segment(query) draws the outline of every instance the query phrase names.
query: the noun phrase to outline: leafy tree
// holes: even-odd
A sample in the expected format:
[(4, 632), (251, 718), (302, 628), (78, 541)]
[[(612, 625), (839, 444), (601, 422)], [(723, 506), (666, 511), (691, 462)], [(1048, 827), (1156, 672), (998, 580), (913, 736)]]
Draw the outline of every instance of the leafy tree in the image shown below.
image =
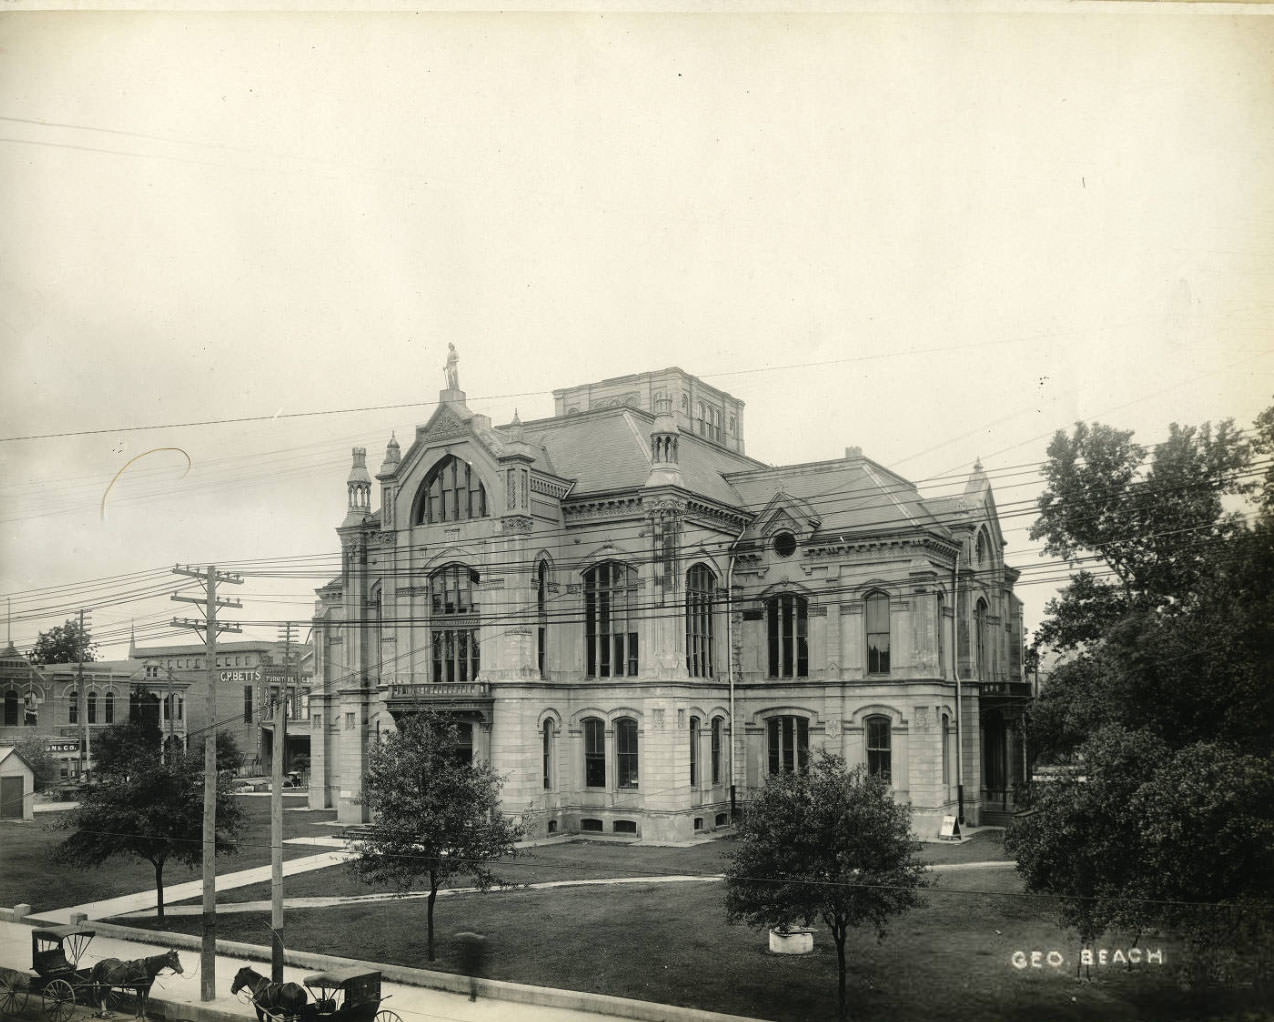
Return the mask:
[(845, 944), (850, 928), (869, 924), (883, 940), (888, 918), (923, 903), (918, 890), (927, 885), (925, 866), (912, 857), (919, 848), (910, 831), (910, 809), (893, 801), (889, 786), (879, 777), (868, 777), (860, 766), (850, 771), (841, 757), (820, 750), (809, 770), (773, 775), (743, 816), (726, 873), (726, 911), (729, 921), (782, 930), (795, 924), (808, 925), (820, 918), (829, 928), (837, 947), (839, 1004), (842, 1019), (847, 1010)]
[(19, 740), (15, 746), (17, 752), (32, 769), (34, 776), (34, 792), (42, 792), (58, 779), (58, 764), (56, 759), (47, 749), (47, 737), (29, 736)]
[(91, 635), (87, 629), (82, 629), (77, 619), (68, 619), (64, 625), (54, 627), (48, 631), (39, 634), (30, 657), (31, 662), (38, 665), (89, 662), (96, 659), (97, 644), (91, 641)]
[[(158, 731), (153, 735), (135, 725), (124, 725), (113, 729), (118, 748), (112, 753), (104, 783), (85, 794), (78, 808), (67, 814), (60, 826), (73, 832), (53, 851), (56, 861), (83, 867), (98, 867), (117, 856), (137, 856), (151, 863), (155, 871), (158, 919), (164, 919), (163, 870), (169, 859), (192, 866), (201, 862), (203, 823), (203, 785), (202, 764), (189, 756), (161, 764), (158, 753)], [(226, 776), (219, 775), (216, 797), (217, 832), (215, 849), (218, 854), (234, 852), (244, 820), (243, 808), (233, 796)]]
[[(216, 770), (236, 774), (243, 765), (244, 757), (233, 734), (219, 729), (216, 733)], [(202, 736), (190, 743), (190, 754), (202, 765), (206, 738)]]
[[(1028, 743), (1039, 756), (1071, 764), (1068, 772), (1032, 787), (1029, 813), (1014, 820), (1005, 839), (1030, 890), (1058, 895), (1062, 923), (1075, 927), (1087, 944), (1112, 925), (1138, 932), (1168, 928), (1192, 941), (1200, 961), (1255, 943), (1257, 960), (1271, 948), (1274, 869), (1274, 475), (1253, 460), (1274, 450), (1273, 407), (1260, 416), (1250, 441), (1225, 423), (1215, 430), (1175, 427), (1149, 460), (1127, 433), (1080, 424), (1072, 436), (1058, 433), (1050, 447), (1040, 519), (1033, 532), (1052, 554), (1072, 558), (1089, 552), (1105, 563), (1113, 581), (1082, 571), (1052, 604), (1040, 632), (1041, 643), (1070, 652), (1028, 713)], [(1250, 524), (1223, 501), (1254, 494), (1256, 515)]]
[(524, 833), (523, 825), (503, 817), (498, 804), (503, 781), (487, 764), (458, 760), (459, 730), (452, 720), (428, 710), (402, 721), (397, 732), (369, 748), (363, 800), (376, 822), (355, 845), (356, 857), (349, 862), (354, 875), (364, 882), (394, 885), (403, 895), (419, 883), (427, 888), (427, 959), (435, 959), (434, 908), (439, 887), (456, 877), (466, 877), (481, 891), (502, 883), (491, 868), (498, 859), (515, 854), (515, 845)]
[(106, 783), (113, 783), (117, 780), (124, 780), (140, 771), (144, 772), (160, 760), (161, 732), (152, 722), (130, 722), (110, 726), (95, 737), (92, 748), (95, 771), (99, 780)]

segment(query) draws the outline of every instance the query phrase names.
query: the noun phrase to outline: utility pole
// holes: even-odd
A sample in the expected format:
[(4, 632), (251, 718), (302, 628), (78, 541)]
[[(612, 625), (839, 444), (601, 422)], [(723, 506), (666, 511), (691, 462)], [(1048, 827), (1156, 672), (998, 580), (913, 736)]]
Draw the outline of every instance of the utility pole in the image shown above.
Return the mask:
[(81, 734), (81, 774), (86, 778), (90, 777), (89, 766), (91, 753), (87, 714), (87, 695), (83, 679), (83, 659), (87, 652), (87, 644), (84, 640), (85, 632), (85, 611), (82, 607), (79, 611), (79, 634), (76, 640), (82, 645), (77, 658), (77, 685), (78, 715), (80, 720)]
[(274, 707), (271, 820), (272, 875), (271, 928), (272, 937), (272, 982), (283, 983), (284, 950), (283, 931), (282, 785), (290, 686), (290, 669), (292, 621), (279, 626), (280, 639), (284, 642), (283, 673)]
[(239, 608), (243, 605), (238, 600), (217, 600), (216, 587), (219, 582), (243, 584), (242, 576), (216, 572), (215, 566), (209, 565), (205, 571), (175, 565), (172, 573), (200, 579), (205, 587), (205, 600), (173, 592), (172, 600), (204, 605), (204, 621), (173, 618), (174, 627), (187, 627), (203, 631), (207, 655), (207, 707), (208, 721), (205, 731), (205, 764), (202, 854), (203, 892), (201, 970), (201, 1001), (212, 1001), (215, 997), (215, 836), (217, 776), (216, 759), (217, 712), (216, 701), (217, 666), (216, 661), (217, 636), (220, 631), (242, 632), (238, 625), (217, 622), (216, 613), (220, 607)]

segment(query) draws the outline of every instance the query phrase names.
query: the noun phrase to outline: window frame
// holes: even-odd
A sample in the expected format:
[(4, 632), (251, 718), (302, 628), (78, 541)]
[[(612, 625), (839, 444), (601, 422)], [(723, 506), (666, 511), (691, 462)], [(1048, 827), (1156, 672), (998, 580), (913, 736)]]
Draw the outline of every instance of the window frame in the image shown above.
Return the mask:
[(892, 785), (892, 719), (882, 714), (874, 714), (864, 720), (864, 739), (867, 757), (868, 776), (880, 776), (888, 784)]
[(627, 716), (617, 718), (614, 722), (614, 727), (616, 758), (616, 786), (618, 790), (639, 790), (639, 731), (636, 718)]
[(809, 677), (809, 600), (801, 594), (787, 592), (770, 596), (764, 601), (765, 609), (768, 674), (769, 679), (800, 678)]
[(597, 790), (606, 788), (606, 745), (605, 740), (606, 722), (600, 717), (591, 716), (583, 719), (581, 723), (582, 733), (582, 744), (584, 755), (584, 787)]
[(699, 783), (698, 764), (698, 747), (701, 733), (700, 718), (696, 715), (692, 715), (689, 719), (688, 725), (689, 731), (689, 782), (692, 789), (697, 788)]
[(636, 568), (622, 561), (608, 560), (593, 565), (584, 572), (585, 670), (587, 678), (636, 677), (640, 672), (637, 594), (639, 582)]
[(710, 725), (711, 737), (711, 770), (712, 782), (714, 786), (720, 784), (721, 770), (721, 752), (722, 724), (723, 718), (717, 716), (712, 718)]
[(686, 589), (685, 606), (686, 660), (688, 676), (696, 678), (714, 678), (713, 650), (715, 637), (714, 618), (714, 608), (716, 597), (716, 575), (707, 564), (700, 562), (691, 566), (686, 572), (685, 585)]
[[(879, 589), (865, 595), (863, 603), (867, 661), (866, 666), (868, 675), (886, 676), (891, 673), (890, 653), (891, 649), (891, 610), (889, 594)], [(883, 647), (879, 643), (883, 635)], [(883, 613), (883, 627), (880, 619)]]
[(440, 566), (429, 574), (430, 679), (433, 684), (471, 684), (476, 681), (481, 668), (478, 601), (477, 592), (480, 576), (477, 570), (461, 562), (452, 561)]
[(768, 775), (774, 776), (781, 773), (804, 772), (809, 768), (809, 721), (807, 717), (794, 714), (783, 714), (769, 717), (766, 722)]

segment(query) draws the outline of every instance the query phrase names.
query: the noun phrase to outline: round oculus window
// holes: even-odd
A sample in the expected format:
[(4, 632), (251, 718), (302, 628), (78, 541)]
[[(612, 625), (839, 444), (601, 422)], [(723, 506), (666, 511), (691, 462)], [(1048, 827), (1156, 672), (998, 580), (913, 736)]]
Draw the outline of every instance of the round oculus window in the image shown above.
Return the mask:
[(772, 546), (775, 553), (781, 557), (789, 557), (797, 550), (797, 541), (795, 536), (791, 532), (784, 531), (775, 535), (772, 542)]

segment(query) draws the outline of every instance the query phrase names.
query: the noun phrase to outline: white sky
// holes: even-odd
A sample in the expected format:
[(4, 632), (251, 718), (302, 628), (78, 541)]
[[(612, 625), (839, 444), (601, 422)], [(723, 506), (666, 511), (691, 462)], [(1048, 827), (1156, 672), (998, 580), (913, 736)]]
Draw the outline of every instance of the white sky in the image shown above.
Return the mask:
[[(95, 600), (73, 583), (173, 565), (335, 552), (351, 445), (365, 445), (373, 472), (392, 428), (405, 443), (433, 410), (448, 342), (456, 343), (470, 406), (500, 422), (552, 413), (551, 389), (676, 364), (745, 400), (747, 452), (771, 464), (837, 458), (849, 444), (934, 492), (981, 456), (1003, 508), (1035, 499), (1040, 479), (1012, 469), (1040, 461), (1049, 435), (1083, 417), (1134, 429), (1144, 443), (1162, 439), (1170, 421), (1250, 420), (1274, 399), (1274, 20), (1261, 9), (1130, 6), (1005, 13), (675, 14), (0, 14), (0, 330), (7, 394), (0, 407), (0, 594), (11, 596), (18, 645)], [(248, 580), (239, 620), (309, 619), (316, 578)], [(96, 608), (105, 655), (123, 655), (130, 618), (152, 642), (155, 625), (189, 609), (163, 600)], [(393, 405), (419, 406), (248, 423), (122, 431), (131, 427)], [(1038, 560), (1026, 516), (1006, 517), (1009, 562), (1030, 572)], [(1021, 585), (1033, 629), (1051, 586)]]

